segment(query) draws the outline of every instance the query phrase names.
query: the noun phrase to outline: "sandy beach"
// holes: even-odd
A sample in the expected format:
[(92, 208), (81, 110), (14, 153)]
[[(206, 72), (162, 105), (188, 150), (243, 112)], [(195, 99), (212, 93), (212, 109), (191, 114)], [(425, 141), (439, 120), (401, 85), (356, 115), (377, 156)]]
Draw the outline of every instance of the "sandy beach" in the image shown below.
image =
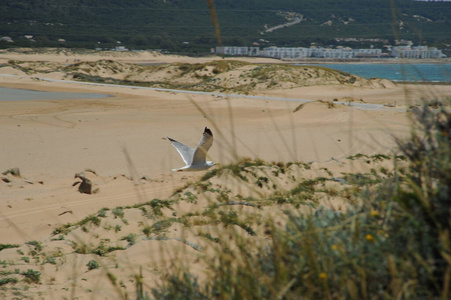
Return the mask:
[[(333, 172), (358, 166), (344, 166), (339, 162), (347, 157), (359, 153), (369, 155), (396, 151), (394, 137), (403, 137), (409, 133), (409, 120), (407, 108), (421, 99), (443, 99), (451, 95), (451, 86), (398, 84), (388, 88), (373, 88), (337, 85), (331, 86), (311, 86), (258, 92), (256, 96), (314, 100), (323, 100), (304, 104), (300, 102), (189, 94), (119, 86), (86, 85), (80, 82), (56, 82), (40, 80), (9, 68), (0, 68), (0, 87), (40, 91), (105, 94), (107, 98), (21, 101), (0, 101), (0, 173), (12, 168), (20, 168), (21, 178), (5, 174), (0, 182), (0, 244), (22, 244), (31, 240), (48, 241), (57, 225), (76, 222), (106, 207), (126, 206), (154, 199), (165, 199), (171, 196), (175, 189), (201, 176), (205, 173), (172, 173), (171, 169), (183, 166), (183, 161), (166, 138), (168, 136), (193, 147), (197, 145), (204, 127), (210, 127), (215, 137), (214, 144), (208, 154), (209, 158), (223, 165), (231, 163), (242, 157), (259, 158), (266, 161), (297, 162), (314, 162), (318, 171), (324, 166)], [(55, 54), (11, 54), (1, 53), (0, 62), (11, 60), (71, 63), (75, 60), (88, 61), (107, 59), (136, 63), (171, 63), (176, 62), (199, 63), (219, 58), (194, 58), (153, 54), (107, 56)], [(52, 288), (45, 284), (33, 287), (33, 291), (42, 291), (50, 298), (60, 299), (67, 291), (62, 289), (73, 269), (60, 266)], [(74, 183), (80, 181), (73, 176), (83, 170), (88, 175), (99, 192), (90, 195), (80, 193)], [(121, 259), (140, 262), (150, 248), (159, 249), (155, 243), (144, 247), (144, 243), (128, 249)], [(94, 290), (92, 279), (105, 271), (99, 268), (97, 273), (77, 275), (86, 279), (74, 293), (81, 299), (91, 299), (92, 295), (83, 291), (88, 288)], [(345, 105), (351, 100), (367, 104), (380, 104), (382, 109), (368, 109)], [(14, 256), (15, 248), (0, 251), (0, 262)], [(98, 295), (105, 295), (100, 287), (105, 279), (97, 279)], [(60, 78), (58, 74), (39, 74), (49, 79)], [(251, 62), (266, 63), (275, 61), (266, 59), (252, 59)], [(92, 257), (76, 262), (84, 266)], [(46, 264), (41, 273), (51, 272)], [(114, 294), (103, 298), (114, 299)], [(331, 109), (327, 103), (335, 103)]]

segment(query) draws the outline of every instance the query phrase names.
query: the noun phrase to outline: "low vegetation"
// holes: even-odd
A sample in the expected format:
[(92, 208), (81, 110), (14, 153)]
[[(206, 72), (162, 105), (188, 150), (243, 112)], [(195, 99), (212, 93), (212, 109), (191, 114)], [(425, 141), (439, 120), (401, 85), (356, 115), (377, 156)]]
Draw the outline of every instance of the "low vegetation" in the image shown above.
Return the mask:
[(4, 249), (13, 248), (17, 248), (21, 246), (17, 244), (0, 244), (0, 251)]
[(227, 60), (219, 60), (206, 63), (191, 64), (183, 63), (166, 64), (157, 66), (147, 66), (123, 63), (111, 60), (101, 60), (93, 62), (79, 62), (66, 66), (55, 63), (16, 61), (11, 60), (7, 65), (30, 75), (45, 77), (47, 73), (60, 72), (62, 78), (90, 82), (160, 88), (215, 92), (239, 93), (246, 94), (269, 89), (286, 89), (304, 86), (327, 85), (347, 85), (373, 87), (378, 87), (382, 88), (394, 85), (390, 81), (378, 79), (365, 79), (348, 73), (317, 66), (307, 66), (260, 64), (253, 64), (239, 61)]

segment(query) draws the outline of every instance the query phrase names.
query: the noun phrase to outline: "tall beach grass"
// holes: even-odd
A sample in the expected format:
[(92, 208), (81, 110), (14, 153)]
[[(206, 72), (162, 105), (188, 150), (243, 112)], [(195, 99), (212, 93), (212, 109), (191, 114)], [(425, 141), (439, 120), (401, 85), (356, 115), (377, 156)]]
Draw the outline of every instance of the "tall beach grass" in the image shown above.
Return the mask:
[(249, 239), (246, 232), (235, 230), (233, 239), (235, 247), (225, 244), (215, 245), (214, 252), (203, 256), (202, 263), (206, 265), (206, 276), (201, 281), (187, 269), (180, 267), (169, 270), (160, 285), (152, 290), (154, 299), (450, 299), (451, 269), (451, 114), (447, 103), (442, 103), (435, 109), (426, 104), (412, 112), (412, 131), (409, 138), (397, 140), (401, 158), (405, 157), (408, 166), (403, 170), (394, 165), (394, 173), (376, 185), (368, 185), (353, 196), (352, 203), (343, 212), (322, 207), (306, 213), (293, 209), (284, 212), (286, 220), (281, 227), (274, 218), (266, 223), (265, 242)]

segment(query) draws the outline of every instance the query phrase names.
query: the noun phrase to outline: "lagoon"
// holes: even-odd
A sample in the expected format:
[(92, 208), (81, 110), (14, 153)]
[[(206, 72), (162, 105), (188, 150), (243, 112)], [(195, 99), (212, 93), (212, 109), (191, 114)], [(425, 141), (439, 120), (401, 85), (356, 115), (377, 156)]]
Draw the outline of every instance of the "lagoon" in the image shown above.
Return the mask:
[(80, 99), (94, 99), (101, 98), (110, 97), (112, 96), (104, 94), (86, 93), (64, 92), (49, 92), (32, 90), (22, 89), (8, 88), (0, 87), (0, 101), (22, 101), (45, 100), (57, 100)]

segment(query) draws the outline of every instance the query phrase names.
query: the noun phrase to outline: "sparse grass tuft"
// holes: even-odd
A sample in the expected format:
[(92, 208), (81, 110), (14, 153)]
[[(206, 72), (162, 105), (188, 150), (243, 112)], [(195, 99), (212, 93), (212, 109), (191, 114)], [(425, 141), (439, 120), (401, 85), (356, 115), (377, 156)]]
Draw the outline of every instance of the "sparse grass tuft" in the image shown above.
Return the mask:
[(8, 277), (0, 279), (0, 286), (6, 285), (7, 284), (12, 283), (14, 284), (18, 282), (18, 279), (14, 277)]
[(17, 248), (21, 246), (17, 244), (0, 244), (0, 251), (4, 249), (13, 248)]
[(121, 240), (124, 240), (128, 242), (130, 246), (134, 244), (135, 244), (137, 237), (137, 235), (132, 233), (130, 233), (130, 234), (121, 238)]
[(121, 207), (117, 207), (112, 210), (112, 214), (116, 217), (114, 218), (121, 218), (121, 220), (124, 216), (123, 208)]

